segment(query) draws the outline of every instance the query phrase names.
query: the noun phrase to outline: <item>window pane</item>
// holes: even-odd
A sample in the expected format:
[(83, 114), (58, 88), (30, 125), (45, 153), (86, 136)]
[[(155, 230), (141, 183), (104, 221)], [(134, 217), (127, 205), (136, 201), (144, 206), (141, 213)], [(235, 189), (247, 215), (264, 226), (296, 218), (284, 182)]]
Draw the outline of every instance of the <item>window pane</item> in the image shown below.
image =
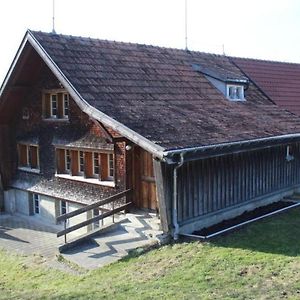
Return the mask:
[(99, 163), (99, 157), (98, 153), (93, 153), (93, 161), (94, 171), (93, 169), (94, 175), (98, 175), (100, 174), (99, 170), (100, 172)]
[(61, 214), (66, 214), (67, 212), (67, 208), (66, 201), (62, 200), (61, 203)]
[(66, 156), (65, 160), (66, 164), (66, 165), (65, 167), (66, 171), (70, 171), (71, 167), (71, 157), (70, 150), (66, 150), (65, 154)]
[(57, 96), (58, 95), (55, 94), (51, 95), (51, 115), (52, 117), (56, 117), (57, 115)]
[(114, 158), (113, 154), (109, 154), (109, 177), (113, 178), (114, 176)]
[(79, 153), (79, 171), (83, 173), (84, 171), (84, 153), (85, 152), (81, 151)]
[(63, 98), (64, 96), (63, 102), (64, 100), (64, 115), (66, 118), (69, 114), (69, 96), (68, 94), (64, 94)]
[(34, 210), (35, 214), (39, 214), (40, 212), (39, 199), (39, 195), (37, 194), (33, 194), (34, 208)]

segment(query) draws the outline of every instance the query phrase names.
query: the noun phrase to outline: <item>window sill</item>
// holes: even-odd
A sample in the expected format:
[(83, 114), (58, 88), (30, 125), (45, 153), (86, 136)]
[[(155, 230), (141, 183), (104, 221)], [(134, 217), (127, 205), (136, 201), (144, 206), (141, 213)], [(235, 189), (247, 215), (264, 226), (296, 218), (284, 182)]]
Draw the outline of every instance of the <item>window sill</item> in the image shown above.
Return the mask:
[(18, 167), (18, 170), (24, 171), (37, 174), (40, 174), (40, 169), (34, 169), (27, 167)]
[(236, 99), (226, 98), (230, 101), (235, 102), (245, 102), (246, 101), (245, 97), (244, 99)]
[(69, 120), (69, 118), (43, 118), (43, 121), (50, 122), (68, 122)]
[(56, 177), (61, 178), (68, 179), (80, 182), (88, 183), (93, 184), (104, 186), (113, 187), (115, 187), (115, 182), (113, 181), (99, 181), (98, 179), (94, 178), (85, 178), (81, 176), (72, 176), (68, 174), (55, 174)]

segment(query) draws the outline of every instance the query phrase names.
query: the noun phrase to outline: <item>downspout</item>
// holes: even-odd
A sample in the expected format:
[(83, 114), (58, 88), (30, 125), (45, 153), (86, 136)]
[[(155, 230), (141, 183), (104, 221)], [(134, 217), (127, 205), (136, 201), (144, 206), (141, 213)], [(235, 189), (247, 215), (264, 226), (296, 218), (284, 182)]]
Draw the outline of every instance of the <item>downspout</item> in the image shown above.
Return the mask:
[(174, 167), (173, 176), (173, 224), (174, 228), (173, 237), (175, 241), (176, 239), (177, 241), (179, 232), (178, 215), (178, 201), (177, 182), (177, 170), (183, 165), (184, 161), (184, 153), (181, 153), (180, 156), (180, 162)]

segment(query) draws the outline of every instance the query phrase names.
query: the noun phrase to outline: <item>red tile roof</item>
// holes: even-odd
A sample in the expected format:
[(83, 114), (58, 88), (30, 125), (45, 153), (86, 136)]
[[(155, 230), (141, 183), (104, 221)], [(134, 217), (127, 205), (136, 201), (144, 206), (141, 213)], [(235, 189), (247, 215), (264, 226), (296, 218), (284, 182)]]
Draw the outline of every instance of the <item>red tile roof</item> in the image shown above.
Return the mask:
[(264, 91), (266, 95), (278, 105), (300, 116), (300, 64), (289, 63), (242, 58), (230, 58), (245, 74), (248, 77), (259, 87)]

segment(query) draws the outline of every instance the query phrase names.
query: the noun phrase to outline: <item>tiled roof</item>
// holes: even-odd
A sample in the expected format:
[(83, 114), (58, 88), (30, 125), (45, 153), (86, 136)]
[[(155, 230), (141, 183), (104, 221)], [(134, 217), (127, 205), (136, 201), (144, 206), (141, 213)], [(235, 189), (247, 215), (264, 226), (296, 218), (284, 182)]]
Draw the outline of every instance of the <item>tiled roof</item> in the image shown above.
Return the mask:
[(19, 170), (15, 176), (14, 175), (14, 180), (10, 183), (10, 187), (14, 188), (28, 191), (34, 193), (38, 193), (47, 195), (55, 198), (68, 200), (84, 204), (90, 204), (99, 200), (113, 195), (116, 191), (115, 189), (109, 188), (102, 186), (81, 182), (77, 182), (73, 180), (64, 179), (53, 176), (50, 178), (45, 178), (39, 175), (25, 172)]
[(241, 58), (231, 58), (240, 68), (250, 78), (277, 104), (282, 107), (287, 109), (292, 112), (300, 116), (300, 64), (289, 63)]
[(196, 64), (219, 73), (226, 77), (242, 78), (245, 76), (225, 56), (127, 43), (123, 43), (37, 32), (31, 32), (36, 39), (84, 99), (92, 106), (153, 142), (168, 150), (172, 149), (206, 145), (245, 140), (279, 135), (300, 132), (300, 119), (272, 104), (260, 91), (257, 87), (250, 83), (249, 87), (246, 92), (246, 102), (232, 102), (228, 100), (208, 81), (204, 75), (194, 70), (192, 66)]

